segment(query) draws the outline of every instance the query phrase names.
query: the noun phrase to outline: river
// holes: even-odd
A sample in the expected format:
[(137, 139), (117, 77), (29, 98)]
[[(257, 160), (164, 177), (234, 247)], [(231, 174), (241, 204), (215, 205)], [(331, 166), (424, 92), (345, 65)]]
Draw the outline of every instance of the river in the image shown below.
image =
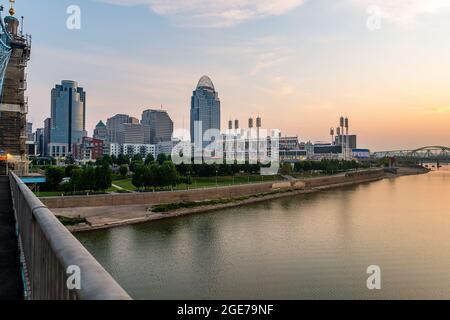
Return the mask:
[[(325, 191), (209, 213), (188, 216), (143, 224), (77, 234), (76, 236), (134, 299), (450, 299), (450, 171), (445, 167), (441, 170), (424, 175), (409, 176)], [(367, 268), (372, 265), (381, 267), (381, 290), (368, 290), (366, 283), (368, 277)]]

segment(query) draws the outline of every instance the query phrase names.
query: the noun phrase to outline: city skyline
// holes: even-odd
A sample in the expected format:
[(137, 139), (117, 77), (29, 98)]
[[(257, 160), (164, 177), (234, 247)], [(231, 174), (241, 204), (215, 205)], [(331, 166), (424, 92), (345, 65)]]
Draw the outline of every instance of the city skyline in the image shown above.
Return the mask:
[[(90, 94), (86, 128), (91, 132), (97, 122), (113, 114), (126, 112), (138, 117), (143, 108), (162, 105), (173, 117), (175, 128), (187, 128), (189, 100), (193, 84), (204, 73), (213, 78), (222, 100), (222, 128), (229, 119), (245, 119), (254, 114), (262, 114), (267, 127), (281, 129), (284, 135), (298, 135), (302, 141), (328, 141), (328, 127), (336, 125), (335, 118), (342, 114), (351, 116), (353, 121), (352, 131), (357, 133), (362, 144), (376, 150), (419, 147), (432, 144), (447, 145), (450, 138), (447, 124), (450, 119), (450, 95), (444, 85), (450, 80), (449, 66), (446, 61), (450, 48), (446, 35), (449, 5), (437, 0), (428, 6), (422, 1), (415, 1), (423, 5), (408, 7), (404, 2), (384, 13), (380, 30), (372, 31), (367, 28), (367, 1), (344, 1), (338, 4), (327, 1), (294, 1), (283, 8), (283, 1), (275, 2), (274, 8), (250, 0), (237, 8), (248, 15), (217, 17), (216, 21), (198, 21), (189, 6), (176, 1), (171, 8), (154, 5), (154, 1), (136, 1), (120, 6), (99, 1), (84, 0), (77, 2), (82, 11), (82, 30), (71, 31), (65, 28), (67, 1), (38, 3), (22, 0), (15, 5), (25, 17), (25, 29), (36, 30), (29, 82), (30, 122), (41, 123), (48, 114), (49, 101), (46, 92), (54, 83), (66, 78), (79, 80)], [(134, 50), (125, 50), (117, 41), (126, 35)], [(202, 9), (206, 17), (214, 17), (214, 8), (206, 6)], [(126, 21), (118, 31), (109, 22), (116, 20)], [(386, 1), (372, 1), (384, 9)], [(221, 2), (219, 10), (226, 12), (227, 4)], [(77, 60), (77, 69), (67, 62)], [(48, 24), (40, 24), (41, 19), (46, 19)]]

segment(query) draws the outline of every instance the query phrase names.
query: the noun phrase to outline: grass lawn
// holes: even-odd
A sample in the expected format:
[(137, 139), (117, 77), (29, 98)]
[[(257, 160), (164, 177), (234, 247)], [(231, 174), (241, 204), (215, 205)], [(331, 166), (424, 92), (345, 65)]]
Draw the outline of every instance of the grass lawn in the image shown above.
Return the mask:
[[(231, 176), (218, 176), (216, 181), (216, 177), (200, 178), (193, 178), (193, 183), (189, 187), (189, 189), (209, 188), (220, 187), (243, 184), (284, 180), (279, 176), (242, 175), (233, 177)], [(130, 177), (125, 179), (119, 179), (113, 180), (112, 184), (116, 185), (128, 191), (137, 191), (137, 188), (132, 183)], [(41, 192), (33, 191), (39, 197), (55, 197), (64, 195), (64, 192), (58, 191), (50, 192), (52, 191), (39, 191)], [(184, 190), (188, 189), (188, 185), (181, 184), (174, 188), (176, 190)], [(113, 186), (105, 192), (117, 192), (121, 191)], [(157, 191), (164, 191), (162, 188)]]
[[(64, 192), (60, 191), (33, 191), (36, 196), (39, 197), (55, 197), (64, 196), (65, 194)], [(106, 189), (106, 193), (114, 192), (118, 191), (118, 189), (114, 187), (112, 187), (107, 190)], [(71, 196), (71, 194), (68, 194), (68, 196)]]
[(63, 192), (57, 191), (38, 191), (40, 192), (34, 191), (34, 194), (38, 197), (51, 197), (60, 196), (64, 193)]
[(327, 175), (323, 173), (314, 173), (308, 172), (305, 172), (301, 173), (294, 173), (290, 174), (292, 177), (302, 179), (302, 178), (305, 179), (318, 177), (325, 176)]
[(136, 189), (132, 183), (131, 180), (131, 178), (126, 178), (128, 179), (123, 179), (113, 180), (112, 183), (114, 185), (116, 185), (126, 190), (132, 191), (136, 190)]
[[(189, 189), (207, 188), (228, 186), (241, 184), (256, 183), (274, 181), (282, 180), (281, 176), (269, 176), (251, 175), (247, 175), (243, 176), (239, 175), (234, 177), (230, 176), (218, 176), (216, 182), (216, 177), (198, 178), (192, 178), (193, 183), (189, 187)], [(126, 179), (114, 180), (113, 183), (118, 186), (130, 191), (136, 191), (137, 189), (131, 182), (131, 178)], [(188, 186), (184, 184), (180, 184), (174, 190), (186, 190)]]

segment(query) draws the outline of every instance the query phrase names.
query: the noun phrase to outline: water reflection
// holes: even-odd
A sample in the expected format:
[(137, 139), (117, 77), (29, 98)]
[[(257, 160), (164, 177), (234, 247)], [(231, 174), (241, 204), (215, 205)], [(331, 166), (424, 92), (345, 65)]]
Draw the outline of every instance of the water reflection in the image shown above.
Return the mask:
[[(363, 298), (450, 298), (450, 201), (448, 197), (450, 190), (450, 171), (439, 170), (427, 175), (405, 177), (272, 201), (243, 207), (146, 224), (82, 234), (77, 236), (134, 298), (165, 299), (243, 299), (264, 298), (268, 299)], [(366, 268), (372, 264), (380, 265), (383, 273), (383, 289), (377, 292), (366, 290)]]

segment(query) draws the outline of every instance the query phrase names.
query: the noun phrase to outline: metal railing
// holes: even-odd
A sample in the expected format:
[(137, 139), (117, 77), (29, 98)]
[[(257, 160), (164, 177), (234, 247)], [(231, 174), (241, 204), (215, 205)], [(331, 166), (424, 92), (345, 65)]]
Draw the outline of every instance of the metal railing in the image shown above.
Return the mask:
[[(29, 293), (29, 299), (36, 300), (130, 300), (129, 296), (112, 277), (65, 227), (59, 221), (55, 216), (30, 190), (14, 173), (10, 171), (9, 176), (13, 201), (23, 253), (28, 284), (26, 289)], [(79, 270), (79, 284), (73, 289), (69, 289), (68, 280), (70, 281), (72, 274), (70, 270)]]

